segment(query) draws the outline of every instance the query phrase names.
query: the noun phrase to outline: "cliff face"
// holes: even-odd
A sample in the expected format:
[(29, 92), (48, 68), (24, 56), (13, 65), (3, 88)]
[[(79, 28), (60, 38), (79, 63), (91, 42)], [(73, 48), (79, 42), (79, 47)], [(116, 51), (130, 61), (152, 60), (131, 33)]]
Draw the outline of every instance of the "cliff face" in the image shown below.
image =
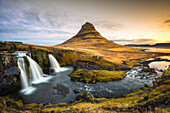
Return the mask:
[(20, 89), (20, 71), (17, 64), (17, 60), (16, 56), (5, 54), (0, 54), (0, 95), (4, 95), (8, 93), (12, 93)]
[(74, 36), (70, 39), (59, 45), (60, 46), (64, 47), (81, 48), (101, 48), (101, 49), (105, 48), (109, 48), (124, 47), (124, 46), (117, 44), (112, 41), (107, 40), (107, 39), (100, 35), (100, 34), (91, 23), (87, 22), (81, 27), (81, 28), (79, 32)]

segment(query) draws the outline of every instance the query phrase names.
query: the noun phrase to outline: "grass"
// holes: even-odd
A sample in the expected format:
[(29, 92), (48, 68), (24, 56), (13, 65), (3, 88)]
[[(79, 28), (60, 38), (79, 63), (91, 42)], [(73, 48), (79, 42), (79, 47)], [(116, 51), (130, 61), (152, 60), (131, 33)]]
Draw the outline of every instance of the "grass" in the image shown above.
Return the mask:
[[(111, 69), (112, 67), (112, 70), (118, 69), (119, 70), (126, 70), (133, 67), (135, 65), (139, 65), (139, 62), (144, 60), (148, 58), (154, 57), (160, 55), (156, 53), (151, 53), (143, 52), (135, 48), (127, 47), (123, 47), (102, 49), (76, 48), (65, 47), (57, 46), (43, 46), (27, 44), (13, 44), (0, 42), (0, 46), (4, 47), (3, 48), (2, 50), (19, 51), (31, 51), (32, 55), (32, 58), (37, 62), (38, 62), (41, 67), (46, 70), (48, 70), (44, 68), (49, 66), (48, 60), (49, 62), (48, 55), (49, 53), (54, 55), (54, 57), (58, 60), (60, 65), (63, 66), (69, 66), (78, 65), (76, 64), (80, 61), (92, 62), (94, 64), (93, 67), (96, 66), (99, 68), (99, 67), (105, 70)], [(94, 59), (93, 56), (103, 57), (103, 60), (98, 59)], [(126, 62), (126, 64), (123, 64), (123, 62)], [(45, 53), (47, 55), (42, 55)], [(139, 59), (137, 60), (132, 60), (134, 59)], [(86, 65), (88, 64), (84, 64), (84, 66)]]
[(123, 79), (126, 75), (127, 74), (123, 71), (116, 71), (100, 70), (92, 70), (82, 69), (78, 69), (76, 70), (70, 75), (68, 76), (70, 76), (72, 80), (85, 82), (86, 83), (92, 83), (101, 82), (105, 82), (110, 81)]

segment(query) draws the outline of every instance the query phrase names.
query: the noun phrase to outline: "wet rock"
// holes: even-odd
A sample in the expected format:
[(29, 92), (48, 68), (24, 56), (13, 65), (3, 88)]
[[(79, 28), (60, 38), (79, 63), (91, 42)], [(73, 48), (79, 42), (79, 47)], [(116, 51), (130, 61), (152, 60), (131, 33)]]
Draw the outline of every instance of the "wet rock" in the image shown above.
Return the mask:
[(100, 98), (100, 95), (97, 93), (95, 93), (94, 96), (96, 98)]
[[(57, 94), (60, 95), (66, 96), (69, 92), (69, 88), (65, 86), (62, 84), (56, 84), (56, 86), (52, 86), (54, 87), (52, 88), (57, 90)], [(55, 94), (55, 92), (52, 93)]]
[(84, 94), (81, 94), (76, 97), (76, 100), (79, 101), (80, 100), (89, 101), (94, 99), (93, 95), (89, 92), (85, 92)]
[(56, 95), (57, 94), (57, 90), (54, 90), (53, 93), (53, 95)]
[(78, 93), (82, 90), (79, 89), (74, 89), (74, 93)]
[(76, 99), (78, 101), (82, 99), (83, 99), (83, 94), (81, 94), (77, 96)]
[(74, 100), (72, 100), (68, 103), (74, 103)]
[(94, 78), (91, 82), (91, 83), (96, 84), (96, 80)]
[(75, 77), (71, 77), (71, 80), (76, 82), (80, 80), (79, 79)]
[(165, 71), (161, 69), (162, 70), (158, 70), (161, 72)]
[(54, 69), (50, 69), (50, 73), (54, 73), (56, 71)]

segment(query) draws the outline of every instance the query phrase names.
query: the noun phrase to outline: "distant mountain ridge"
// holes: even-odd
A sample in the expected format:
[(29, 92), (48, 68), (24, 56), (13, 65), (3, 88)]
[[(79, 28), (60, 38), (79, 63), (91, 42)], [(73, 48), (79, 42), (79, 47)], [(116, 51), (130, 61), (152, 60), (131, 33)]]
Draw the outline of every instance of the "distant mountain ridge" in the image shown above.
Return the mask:
[(138, 44), (140, 45), (136, 44), (130, 44), (124, 46), (127, 46), (140, 47), (153, 47), (166, 48), (170, 48), (170, 43), (157, 43), (153, 45), (147, 44)]
[(58, 46), (66, 47), (81, 48), (111, 48), (122, 47), (126, 47), (121, 45), (120, 45), (108, 40), (102, 36), (100, 34), (91, 23), (87, 22), (81, 27), (81, 28), (79, 32), (74, 36), (70, 39), (59, 45)]

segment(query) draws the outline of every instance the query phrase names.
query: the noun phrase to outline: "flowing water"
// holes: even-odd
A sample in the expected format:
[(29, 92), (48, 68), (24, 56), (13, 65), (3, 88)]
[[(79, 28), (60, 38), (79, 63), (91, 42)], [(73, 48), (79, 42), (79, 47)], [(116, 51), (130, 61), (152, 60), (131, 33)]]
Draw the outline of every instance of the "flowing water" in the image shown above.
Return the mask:
[(24, 58), (19, 58), (18, 61), (18, 66), (21, 72), (20, 77), (21, 75), (21, 85), (23, 90), (28, 88), (29, 86), (28, 79), (26, 74), (25, 65)]
[(47, 80), (51, 78), (52, 77), (43, 77), (44, 74), (40, 66), (32, 59), (28, 56), (26, 56), (28, 60), (30, 65), (30, 69), (31, 83), (33, 84), (37, 84), (43, 82), (49, 82)]
[[(75, 100), (76, 96), (87, 91), (91, 92), (95, 97), (114, 98), (122, 97), (126, 94), (131, 93), (129, 92), (133, 89), (139, 89), (145, 85), (145, 84), (149, 85), (153, 85), (152, 82), (162, 75), (164, 70), (165, 70), (169, 67), (170, 63), (170, 57), (164, 56), (157, 58), (152, 58), (143, 62), (142, 61), (140, 66), (135, 66), (127, 72), (127, 76), (124, 79), (116, 81), (104, 82), (98, 82), (95, 84), (87, 84), (87, 83), (71, 81), (69, 76), (67, 76), (73, 72), (73, 67), (60, 67), (56, 59), (51, 55), (49, 55), (49, 59), (51, 64), (50, 68), (55, 70), (54, 75), (48, 75), (44, 76), (43, 72), (39, 65), (30, 57), (28, 57), (32, 55), (26, 56), (29, 54), (25, 52), (17, 52), (18, 58), (18, 67), (20, 68), (21, 72), (21, 81), (22, 87), (21, 94), (23, 95), (23, 99), (28, 103), (36, 102), (39, 103), (50, 103), (54, 104), (56, 103), (65, 102), (69, 103), (69, 101), (74, 100)], [(30, 65), (30, 78), (29, 80), (27, 74), (26, 76), (26, 71), (24, 59), (25, 56), (28, 60)], [(149, 67), (155, 69), (156, 73), (146, 72), (148, 71), (142, 71)], [(78, 89), (81, 91), (80, 92), (76, 94), (74, 93), (74, 89)]]
[(28, 95), (32, 93), (37, 89), (33, 87), (32, 86), (29, 82), (28, 77), (26, 73), (26, 66), (25, 68), (26, 65), (24, 59), (24, 58), (28, 52), (24, 51), (26, 52), (22, 52), (18, 51), (17, 52), (13, 53), (17, 55), (18, 59), (18, 66), (21, 72), (20, 76), (21, 80), (21, 84), (22, 90), (21, 88), (21, 93), (25, 95)]
[[(42, 77), (46, 74), (43, 74), (43, 72), (39, 65), (32, 59), (30, 58), (32, 57), (28, 57), (31, 56), (30, 52), (26, 51), (17, 51), (13, 53), (13, 54), (17, 55), (18, 59), (18, 66), (21, 72), (20, 76), (21, 80), (21, 88), (22, 86), (21, 93), (24, 95), (29, 95), (33, 93), (34, 91), (35, 93), (36, 88), (31, 86), (33, 85), (31, 84), (35, 84), (43, 82), (48, 82), (48, 81), (51, 77), (46, 75), (46, 77)], [(27, 75), (26, 67), (25, 67), (26, 65), (24, 59), (25, 56), (28, 60), (30, 65), (30, 76)], [(28, 56), (26, 55), (30, 55)]]
[(30, 58), (31, 57), (26, 56), (30, 64), (30, 71), (32, 79), (32, 82), (36, 82), (42, 79), (43, 77), (42, 78), (43, 73), (42, 70), (36, 62)]
[[(159, 74), (163, 75), (162, 74), (162, 71), (160, 67), (168, 67), (169, 65), (169, 60), (161, 64), (163, 65), (159, 65), (156, 63), (160, 62), (154, 59), (150, 59), (150, 63), (147, 65), (156, 69), (157, 69), (157, 73), (153, 73), (141, 71), (145, 68), (149, 68), (141, 64), (141, 66), (136, 66), (131, 69), (132, 70), (127, 71), (127, 76), (123, 79), (118, 81), (102, 82), (98, 82), (95, 84), (91, 84), (80, 82), (71, 81), (69, 76), (66, 76), (72, 73), (73, 69), (73, 67), (63, 67), (68, 70), (57, 73), (56, 74), (52, 76), (52, 80), (51, 78), (48, 83), (33, 84), (35, 85), (32, 85), (38, 89), (33, 93), (29, 95), (23, 95), (23, 99), (28, 103), (34, 102), (41, 103), (49, 103), (53, 104), (63, 102), (69, 103), (69, 101), (74, 100), (75, 100), (76, 96), (87, 91), (91, 92), (95, 97), (114, 98), (122, 97), (126, 94), (131, 93), (129, 92), (133, 89), (139, 89), (145, 85), (145, 84), (149, 85), (153, 85), (152, 83), (156, 78), (160, 77)], [(78, 89), (81, 91), (80, 92), (76, 94), (74, 93), (74, 89)], [(166, 59), (166, 57), (163, 58)]]
[(49, 54), (50, 68), (50, 69), (54, 69), (55, 72), (60, 72), (61, 70), (61, 68), (58, 62), (53, 55)]

